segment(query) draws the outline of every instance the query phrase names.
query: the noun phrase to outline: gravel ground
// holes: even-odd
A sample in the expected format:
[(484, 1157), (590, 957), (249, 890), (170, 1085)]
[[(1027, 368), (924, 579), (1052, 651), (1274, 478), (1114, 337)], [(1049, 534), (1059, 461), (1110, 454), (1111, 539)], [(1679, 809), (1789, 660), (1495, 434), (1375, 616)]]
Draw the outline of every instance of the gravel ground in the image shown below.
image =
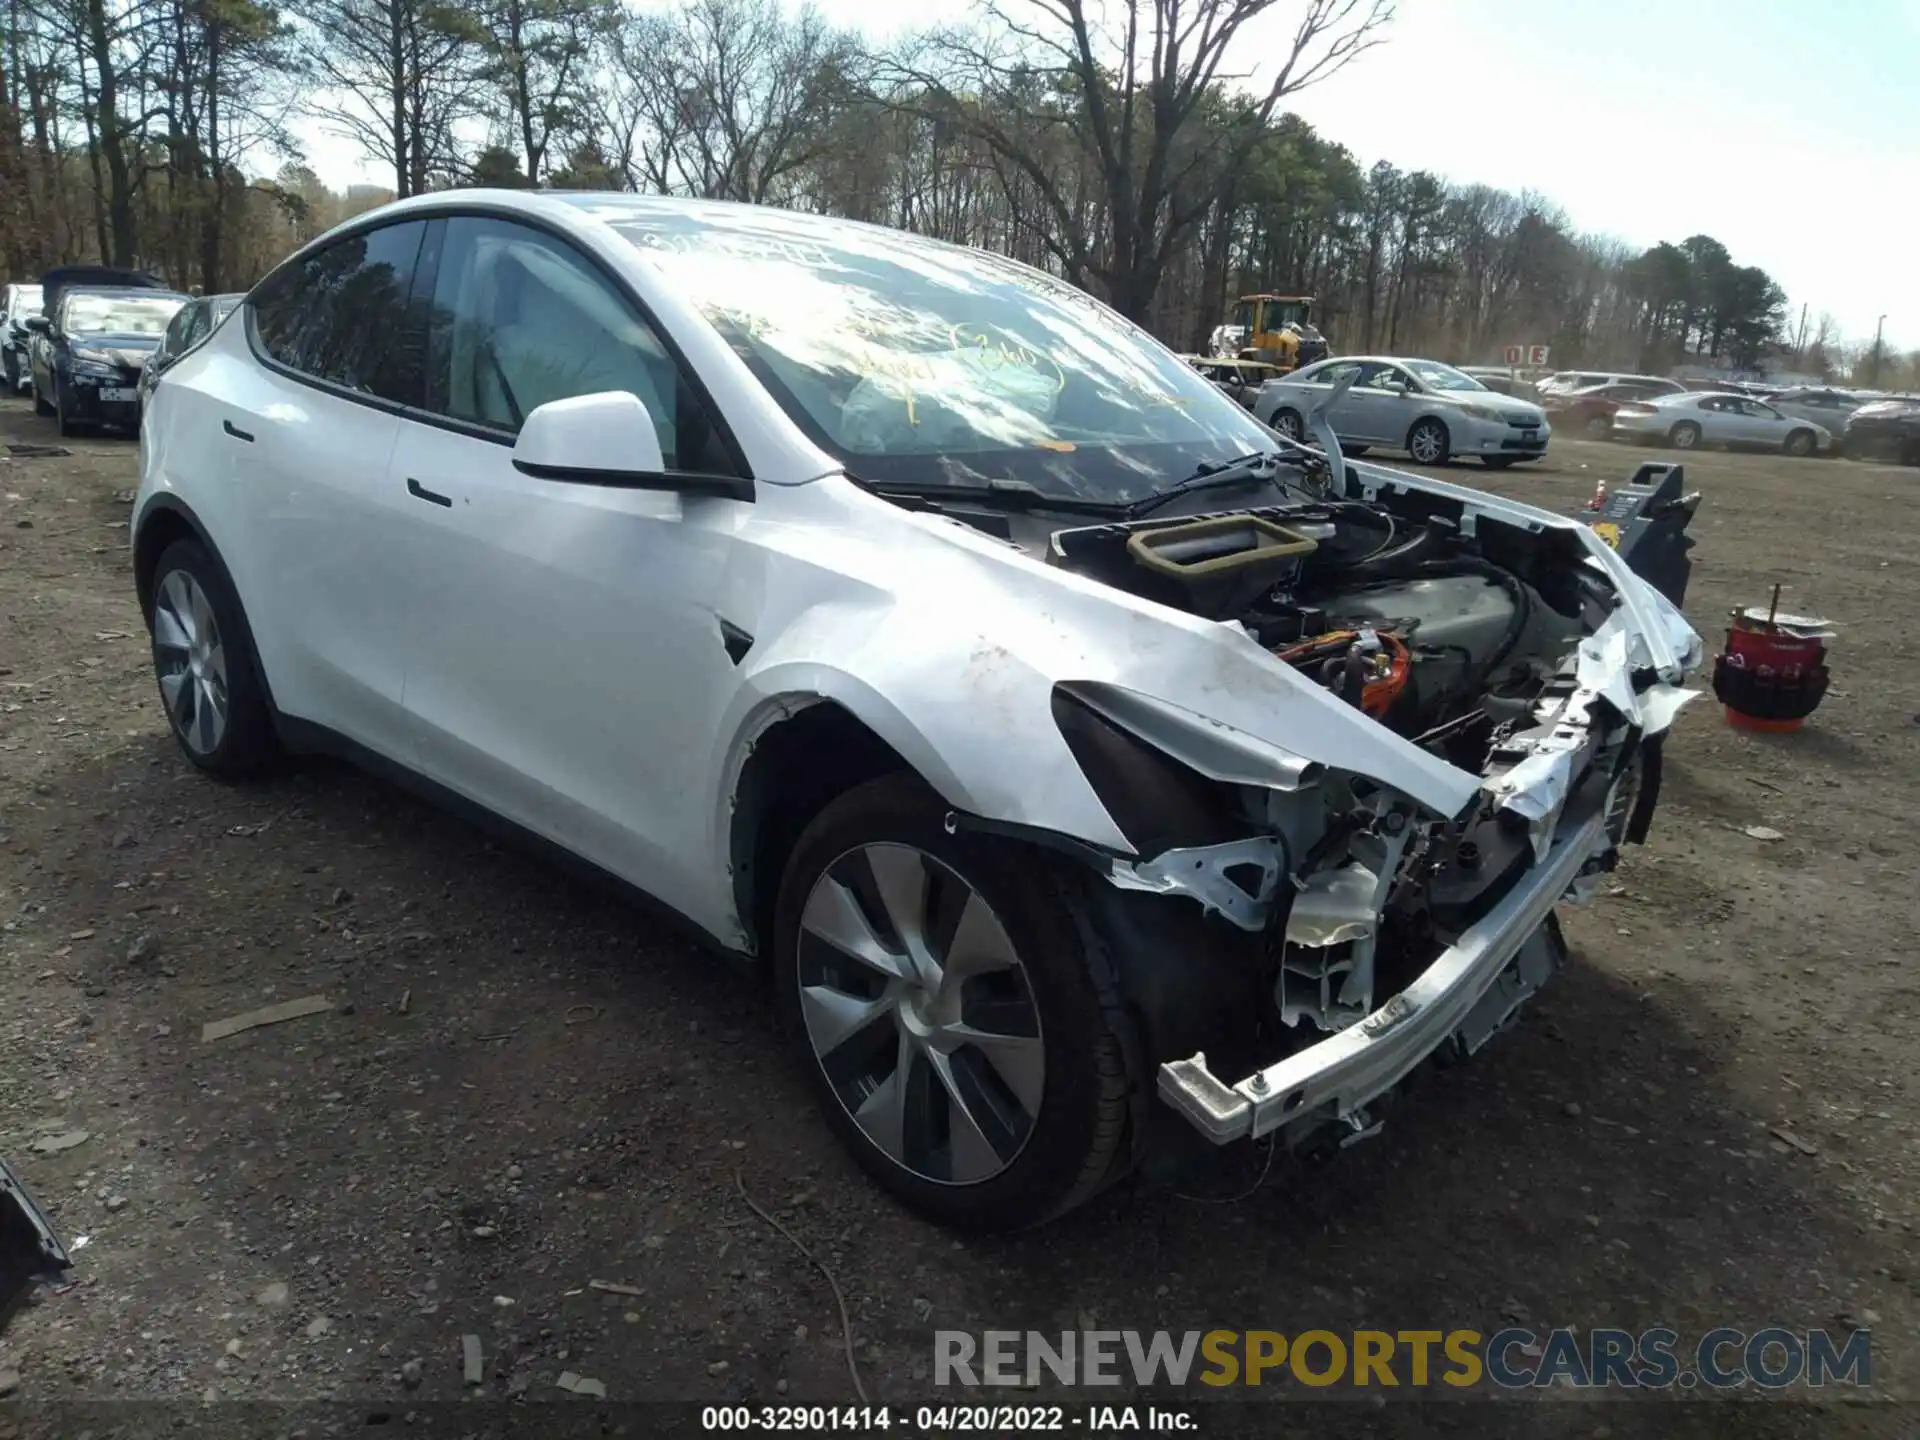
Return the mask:
[[(137, 458), (127, 440), (77, 439), (68, 457), (0, 459), (0, 1144), (68, 1235), (87, 1235), (73, 1286), (44, 1298), (0, 1344), (0, 1386), (33, 1403), (151, 1398), (411, 1406), (463, 1396), (462, 1336), (480, 1337), (486, 1398), (562, 1399), (562, 1371), (600, 1379), (610, 1399), (851, 1401), (835, 1299), (820, 1274), (742, 1200), (743, 1188), (831, 1265), (848, 1297), (863, 1384), (876, 1400), (926, 1402), (934, 1328), (1497, 1328), (1516, 1317), (1540, 1326), (1872, 1325), (1879, 1398), (1920, 1395), (1915, 944), (1911, 925), (1920, 699), (1911, 665), (1919, 473), (1839, 462), (1700, 454), (1687, 467), (1704, 493), (1690, 611), (1704, 634), (1783, 579), (1788, 606), (1838, 620), (1834, 693), (1800, 736), (1758, 738), (1727, 729), (1709, 696), (1681, 718), (1654, 838), (1567, 927), (1575, 959), (1516, 1030), (1403, 1102), (1383, 1136), (1325, 1168), (1259, 1167), (1245, 1151), (1184, 1157), (1039, 1234), (961, 1242), (897, 1209), (866, 1182), (817, 1120), (756, 975), (696, 952), (628, 900), (604, 894), (352, 770), (318, 764), (256, 787), (226, 787), (191, 772), (164, 731), (131, 585), (124, 532)], [(1526, 1406), (1526, 1433), (1618, 1435), (1628, 1414), (1664, 1434), (1913, 1434), (1907, 1408), (1719, 1404)], [(1452, 477), (1567, 507), (1645, 455), (1559, 441), (1549, 463), (1497, 475), (1458, 466)], [(1369, 1429), (1487, 1434), (1488, 1406), (1342, 1408)], [(203, 1022), (306, 995), (325, 997), (324, 1013), (202, 1044)], [(14, 400), (0, 405), (0, 440), (50, 443), (52, 427)], [(1262, 1428), (1315, 1425), (1327, 1407), (1262, 1409)]]

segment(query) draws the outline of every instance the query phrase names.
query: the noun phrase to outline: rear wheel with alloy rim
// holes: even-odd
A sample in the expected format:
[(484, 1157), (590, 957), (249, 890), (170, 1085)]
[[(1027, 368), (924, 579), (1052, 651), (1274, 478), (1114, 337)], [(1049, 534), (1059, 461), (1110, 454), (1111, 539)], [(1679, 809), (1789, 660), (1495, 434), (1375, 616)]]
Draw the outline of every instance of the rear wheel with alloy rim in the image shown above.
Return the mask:
[(217, 774), (238, 775), (258, 769), (278, 752), (272, 722), (238, 601), (223, 571), (196, 540), (179, 540), (163, 551), (155, 570), (151, 620), (154, 666), (163, 706), (171, 729), (186, 755), (198, 767)]
[(1690, 450), (1699, 446), (1702, 436), (1700, 426), (1692, 422), (1682, 422), (1671, 429), (1668, 439), (1674, 448)]
[(971, 1228), (1016, 1228), (1045, 1221), (1089, 1197), (1125, 1168), (1129, 1092), (1116, 1018), (1102, 1002), (1070, 913), (1073, 887), (1049, 859), (995, 839), (945, 831), (946, 804), (914, 776), (899, 774), (861, 785), (830, 804), (799, 839), (784, 875), (776, 908), (775, 969), (782, 1014), (802, 1045), (809, 1077), (832, 1126), (866, 1169), (907, 1203), (940, 1222)]
[(1790, 456), (1803, 457), (1811, 454), (1815, 447), (1815, 439), (1811, 431), (1797, 430), (1787, 436), (1783, 445), (1784, 453)]
[(1304, 421), (1298, 413), (1290, 409), (1283, 409), (1276, 412), (1271, 422), (1271, 428), (1292, 441), (1300, 441), (1304, 435)]

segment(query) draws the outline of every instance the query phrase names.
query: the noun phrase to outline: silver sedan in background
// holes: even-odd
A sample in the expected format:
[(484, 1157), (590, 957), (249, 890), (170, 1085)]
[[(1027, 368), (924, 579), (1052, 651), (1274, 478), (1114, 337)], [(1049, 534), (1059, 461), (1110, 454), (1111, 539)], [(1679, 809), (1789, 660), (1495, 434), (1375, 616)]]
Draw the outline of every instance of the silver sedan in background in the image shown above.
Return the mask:
[(1868, 397), (1854, 392), (1826, 387), (1798, 387), (1769, 393), (1759, 398), (1766, 404), (1788, 416), (1812, 422), (1836, 437), (1843, 435), (1848, 417), (1868, 401)]
[(1403, 449), (1419, 464), (1442, 465), (1459, 456), (1476, 455), (1488, 468), (1501, 468), (1545, 454), (1551, 431), (1543, 409), (1529, 401), (1497, 393), (1456, 368), (1433, 360), (1391, 357), (1335, 357), (1264, 384), (1253, 406), (1255, 417), (1293, 440), (1306, 436), (1306, 417), (1350, 374), (1354, 383), (1327, 413), (1344, 452), (1359, 454), (1372, 447)]
[(1670, 445), (1681, 450), (1713, 445), (1736, 449), (1765, 449), (1801, 456), (1832, 451), (1832, 435), (1818, 423), (1785, 414), (1762, 401), (1740, 394), (1687, 392), (1623, 406), (1614, 412), (1612, 432), (1617, 438)]

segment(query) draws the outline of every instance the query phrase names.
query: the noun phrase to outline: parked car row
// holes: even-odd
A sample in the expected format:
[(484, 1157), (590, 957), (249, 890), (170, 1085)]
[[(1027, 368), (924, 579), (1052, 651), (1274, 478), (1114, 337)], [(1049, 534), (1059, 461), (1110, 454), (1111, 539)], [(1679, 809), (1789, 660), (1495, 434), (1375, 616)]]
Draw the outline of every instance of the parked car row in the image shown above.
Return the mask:
[(137, 431), (153, 385), (166, 368), (206, 338), (243, 297), (237, 294), (194, 297), (168, 289), (141, 272), (105, 266), (66, 266), (47, 271), (40, 284), (10, 284), (0, 296), (0, 341), (4, 342), (4, 374), (9, 391), (31, 391), (37, 413), (54, 417), (62, 437), (90, 427)]
[(1684, 393), (1686, 385), (1670, 378), (1624, 372), (1590, 371), (1563, 371), (1547, 377), (1539, 382), (1536, 388), (1542, 398), (1580, 393), (1603, 387), (1630, 386), (1647, 395)]
[(1683, 450), (1707, 446), (1775, 451), (1790, 455), (1842, 455), (1920, 463), (1920, 401), (1902, 397), (1869, 402), (1857, 393), (1825, 387), (1800, 387), (1759, 395), (1736, 390), (1696, 391), (1659, 378), (1634, 376), (1583, 387), (1549, 389), (1543, 401), (1552, 425), (1591, 438), (1614, 438), (1666, 444)]

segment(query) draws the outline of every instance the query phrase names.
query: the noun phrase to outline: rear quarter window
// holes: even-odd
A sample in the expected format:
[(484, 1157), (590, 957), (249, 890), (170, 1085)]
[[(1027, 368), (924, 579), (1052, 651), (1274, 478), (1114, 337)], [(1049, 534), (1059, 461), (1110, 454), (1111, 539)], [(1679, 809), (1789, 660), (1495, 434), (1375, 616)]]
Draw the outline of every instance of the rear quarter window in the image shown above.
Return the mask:
[(417, 403), (421, 393), (423, 369), (419, 326), (411, 322), (408, 299), (427, 222), (411, 220), (350, 235), (290, 264), (265, 281), (250, 300), (258, 344), (270, 359), (296, 372), (356, 392), (402, 403)]

